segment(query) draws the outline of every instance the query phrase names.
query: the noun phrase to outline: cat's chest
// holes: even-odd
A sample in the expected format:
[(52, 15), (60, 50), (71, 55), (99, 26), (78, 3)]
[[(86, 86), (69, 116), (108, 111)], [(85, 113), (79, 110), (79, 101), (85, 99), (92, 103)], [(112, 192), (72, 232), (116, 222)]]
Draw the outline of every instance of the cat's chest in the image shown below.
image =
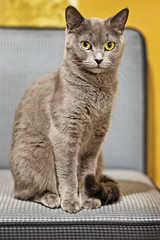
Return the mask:
[(82, 133), (80, 143), (80, 156), (89, 151), (91, 151), (88, 149), (96, 148), (102, 143), (109, 126), (110, 113), (109, 112), (104, 115), (105, 116), (99, 116), (98, 118), (98, 115), (91, 118), (86, 123), (83, 129), (82, 128)]
[(85, 152), (86, 147), (92, 144), (97, 141), (102, 142), (105, 135), (107, 131), (109, 126), (109, 122), (113, 104), (114, 94), (112, 91), (105, 92), (100, 89), (96, 90), (97, 91), (90, 93), (92, 94), (87, 94), (87, 96), (83, 101), (83, 106), (84, 112), (81, 114), (83, 115), (85, 119), (85, 123), (82, 130), (83, 132), (81, 142), (81, 152)]
[(111, 101), (108, 102), (108, 101), (109, 100), (104, 97), (103, 99), (102, 96), (98, 96), (102, 99), (99, 99), (99, 101), (95, 102), (90, 101), (86, 102), (86, 104), (84, 108), (85, 112), (84, 115), (85, 119), (85, 123), (83, 129), (83, 137), (82, 142), (87, 142), (91, 139), (92, 139), (101, 132), (103, 136), (107, 130), (107, 125), (109, 120), (112, 107)]
[(113, 101), (115, 93), (110, 89), (107, 90), (109, 91), (104, 91), (100, 88), (97, 88), (91, 91), (86, 91), (82, 99), (81, 104), (83, 107), (86, 118), (86, 120), (89, 119), (86, 122), (86, 125), (96, 125), (104, 119), (104, 121), (107, 117), (108, 112), (112, 109)]

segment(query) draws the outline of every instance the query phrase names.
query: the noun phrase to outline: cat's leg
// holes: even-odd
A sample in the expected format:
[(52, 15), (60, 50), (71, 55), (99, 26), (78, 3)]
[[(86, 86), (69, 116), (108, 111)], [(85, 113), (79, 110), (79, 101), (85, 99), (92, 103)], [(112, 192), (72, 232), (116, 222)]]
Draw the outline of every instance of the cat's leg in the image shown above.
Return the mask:
[(72, 137), (71, 135), (70, 137), (71, 133), (64, 134), (60, 133), (54, 134), (57, 132), (55, 131), (54, 130), (53, 139), (53, 143), (56, 162), (56, 169), (58, 181), (58, 190), (60, 194), (61, 200), (61, 205), (62, 209), (73, 214), (81, 209), (81, 204), (80, 199), (78, 195), (78, 189), (77, 168), (77, 164), (78, 166), (77, 159), (78, 151), (77, 134), (73, 133)]
[(10, 164), (12, 173), (14, 178), (15, 188), (15, 198), (25, 200), (30, 200), (38, 202), (48, 207), (54, 208), (55, 207), (59, 207), (60, 203), (60, 197), (58, 196), (57, 185), (56, 173), (55, 168), (55, 161), (54, 157), (53, 148), (49, 139), (45, 136), (40, 133), (35, 133), (31, 132), (29, 133), (24, 133), (15, 139), (14, 144), (12, 147), (10, 158)]
[(60, 198), (57, 193), (53, 193), (48, 191), (46, 192), (45, 192), (40, 195), (36, 195), (33, 199), (34, 202), (37, 202), (42, 204), (48, 207), (52, 208), (56, 208), (60, 206)]
[(98, 175), (102, 174), (103, 169), (104, 165), (104, 161), (103, 157), (102, 150), (101, 150), (98, 156), (96, 167), (96, 175)]
[(101, 206), (101, 201), (97, 198), (88, 197), (85, 191), (85, 179), (87, 175), (91, 173), (94, 175), (96, 174), (97, 158), (97, 153), (96, 149), (95, 149), (91, 151), (93, 152), (89, 152), (83, 155), (80, 160), (78, 172), (79, 189), (79, 193), (81, 197), (82, 201), (82, 207), (87, 209), (91, 209), (98, 208)]

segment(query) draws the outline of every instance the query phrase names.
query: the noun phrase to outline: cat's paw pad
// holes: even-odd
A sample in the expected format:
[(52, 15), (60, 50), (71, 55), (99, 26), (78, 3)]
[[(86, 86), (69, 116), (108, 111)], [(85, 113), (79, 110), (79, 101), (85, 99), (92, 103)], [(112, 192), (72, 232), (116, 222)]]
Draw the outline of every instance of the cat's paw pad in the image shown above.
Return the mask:
[(34, 201), (42, 204), (46, 206), (46, 207), (53, 208), (58, 208), (60, 205), (60, 197), (55, 194), (49, 193), (44, 194), (43, 196), (35, 198)]
[(70, 213), (74, 213), (78, 212), (81, 208), (81, 205), (79, 199), (73, 200), (75, 199), (69, 199), (65, 200), (62, 200), (61, 205), (62, 209)]
[(94, 209), (102, 207), (101, 206), (101, 201), (99, 199), (89, 198), (87, 199), (84, 201), (83, 200), (82, 206), (83, 208), (88, 209)]

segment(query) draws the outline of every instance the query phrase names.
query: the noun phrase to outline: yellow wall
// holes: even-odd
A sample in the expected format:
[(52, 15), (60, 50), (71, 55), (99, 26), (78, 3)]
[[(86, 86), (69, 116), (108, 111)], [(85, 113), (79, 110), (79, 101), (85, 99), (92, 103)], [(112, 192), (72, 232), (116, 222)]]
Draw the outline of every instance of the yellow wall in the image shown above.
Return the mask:
[(64, 27), (65, 25), (64, 11), (67, 6), (72, 4), (77, 7), (77, 1), (79, 0), (0, 0), (0, 25), (3, 26), (25, 26), (46, 27)]
[(148, 77), (148, 141), (147, 145), (148, 149), (147, 151), (148, 159), (148, 173), (160, 188), (160, 0), (115, 0), (111, 1), (103, 0), (79, 0), (79, 9), (85, 17), (99, 17), (104, 18), (113, 15), (117, 12), (123, 8), (128, 7), (130, 11), (129, 18), (127, 24), (128, 27), (134, 27), (141, 31), (146, 39), (147, 47), (147, 54), (149, 66)]

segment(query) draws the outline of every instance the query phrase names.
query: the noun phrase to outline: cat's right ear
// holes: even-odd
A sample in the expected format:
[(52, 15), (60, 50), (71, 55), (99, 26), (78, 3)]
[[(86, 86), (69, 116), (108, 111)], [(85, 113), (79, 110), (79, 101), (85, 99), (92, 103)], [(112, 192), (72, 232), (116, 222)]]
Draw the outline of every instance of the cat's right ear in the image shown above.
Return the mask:
[(69, 6), (66, 8), (65, 15), (67, 27), (67, 30), (68, 28), (70, 32), (71, 31), (76, 28), (77, 28), (82, 24), (80, 23), (84, 22), (84, 18), (75, 7), (71, 6)]

